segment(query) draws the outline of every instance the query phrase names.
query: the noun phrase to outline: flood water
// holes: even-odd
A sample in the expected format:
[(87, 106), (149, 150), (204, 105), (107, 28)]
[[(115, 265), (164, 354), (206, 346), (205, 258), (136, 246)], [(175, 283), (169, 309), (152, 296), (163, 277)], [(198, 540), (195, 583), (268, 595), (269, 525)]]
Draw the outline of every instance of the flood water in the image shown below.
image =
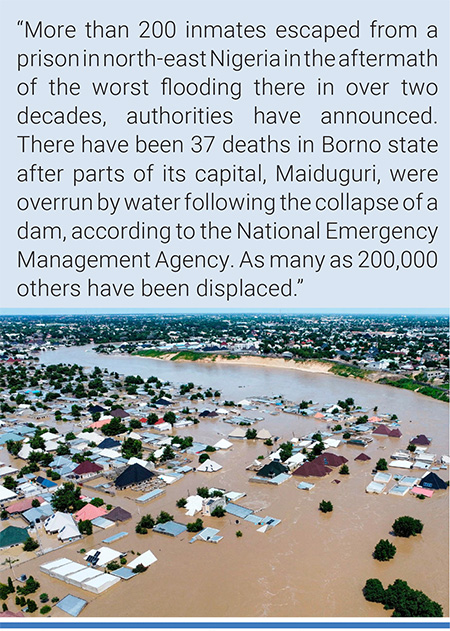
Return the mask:
[[(334, 451), (349, 458), (350, 476), (340, 476), (336, 470), (324, 478), (309, 478), (316, 486), (310, 492), (298, 490), (295, 476), (280, 486), (250, 483), (251, 472), (244, 469), (259, 455), (266, 455), (270, 449), (258, 441), (235, 441), (232, 449), (212, 456), (224, 468), (215, 474), (193, 472), (169, 487), (163, 497), (140, 507), (133, 500), (138, 494), (128, 490), (116, 494), (112, 503), (142, 514), (166, 510), (181, 522), (193, 521), (175, 506), (176, 500), (194, 492), (198, 486), (213, 486), (248, 494), (238, 502), (262, 514), (281, 519), (281, 524), (264, 534), (256, 532), (257, 526), (228, 515), (223, 518), (204, 518), (204, 525), (219, 528), (224, 540), (214, 544), (198, 541), (189, 545), (190, 533), (173, 538), (155, 533), (136, 535), (130, 522), (116, 526), (44, 557), (47, 562), (64, 555), (80, 562), (75, 550), (97, 546), (106, 537), (125, 529), (130, 534), (110, 546), (122, 552), (151, 550), (159, 560), (142, 575), (119, 584), (97, 597), (70, 585), (70, 593), (91, 601), (81, 616), (201, 617), (206, 616), (335, 617), (388, 616), (392, 613), (364, 599), (361, 591), (367, 578), (379, 578), (385, 586), (399, 577), (441, 604), (448, 617), (448, 492), (436, 491), (433, 498), (421, 501), (408, 494), (404, 497), (365, 494), (365, 488), (371, 480), (371, 471), (377, 460), (407, 446), (409, 439), (421, 432), (433, 438), (429, 452), (448, 455), (448, 405), (405, 390), (323, 374), (262, 367), (217, 364), (182, 363), (127, 356), (103, 356), (76, 346), (43, 353), (41, 363), (75, 363), (90, 367), (97, 366), (124, 374), (154, 375), (177, 384), (189, 382), (221, 390), (222, 398), (236, 401), (252, 396), (282, 395), (290, 401), (313, 400), (323, 406), (351, 396), (362, 408), (378, 407), (378, 413), (396, 413), (401, 421), (402, 438), (376, 438), (364, 451), (373, 459), (368, 462), (353, 462), (362, 449), (345, 445)], [(265, 417), (254, 427), (265, 428), (284, 439), (327, 428), (325, 423), (289, 414), (270, 415), (273, 408), (262, 405), (252, 415)], [(212, 444), (233, 429), (232, 425), (212, 419), (178, 432)], [(423, 534), (409, 539), (398, 539), (389, 534), (394, 520), (406, 514), (423, 520)], [(373, 546), (382, 538), (389, 538), (398, 547), (395, 559), (384, 563), (372, 559)], [(54, 594), (67, 593), (67, 585), (46, 577)], [(334, 511), (323, 515), (317, 508), (322, 499), (333, 501)], [(37, 569), (43, 558), (27, 563), (28, 574), (35, 565), (34, 575), (44, 576)], [(439, 475), (448, 480), (448, 471), (440, 470)], [(243, 532), (241, 539), (235, 536), (237, 529)]]

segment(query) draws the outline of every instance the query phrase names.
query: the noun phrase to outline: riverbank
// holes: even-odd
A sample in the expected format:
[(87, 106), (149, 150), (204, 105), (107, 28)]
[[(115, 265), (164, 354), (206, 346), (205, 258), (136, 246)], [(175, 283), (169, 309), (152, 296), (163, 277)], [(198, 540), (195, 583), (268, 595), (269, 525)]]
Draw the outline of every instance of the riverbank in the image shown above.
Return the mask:
[(448, 392), (434, 386), (416, 382), (411, 378), (384, 372), (359, 368), (359, 367), (330, 360), (311, 360), (291, 359), (279, 357), (265, 357), (249, 355), (202, 353), (193, 351), (170, 352), (153, 349), (141, 351), (135, 355), (165, 361), (226, 364), (239, 363), (239, 365), (272, 368), (278, 368), (302, 371), (319, 374), (329, 373), (338, 376), (387, 385), (398, 388), (410, 390), (428, 397), (448, 403), (449, 399)]

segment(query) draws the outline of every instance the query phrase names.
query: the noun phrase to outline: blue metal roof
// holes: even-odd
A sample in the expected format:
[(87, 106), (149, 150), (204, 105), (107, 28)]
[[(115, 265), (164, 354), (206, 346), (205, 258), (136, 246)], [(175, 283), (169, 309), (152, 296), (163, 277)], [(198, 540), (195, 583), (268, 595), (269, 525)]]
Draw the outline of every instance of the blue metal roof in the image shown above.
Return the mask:
[(57, 607), (66, 613), (70, 615), (75, 617), (79, 615), (79, 614), (86, 605), (87, 601), (72, 595), (68, 595), (65, 597), (56, 604), (56, 608)]
[(122, 567), (110, 573), (113, 574), (111, 575), (117, 576), (123, 579), (127, 580), (137, 575), (131, 568), (126, 567)]
[(128, 535), (128, 533), (124, 531), (121, 532), (116, 534), (103, 540), (102, 539), (102, 543), (111, 543)]
[(177, 536), (183, 533), (187, 529), (185, 525), (174, 521), (170, 521), (163, 524), (158, 524), (154, 526), (153, 531), (157, 532), (171, 536)]
[(39, 476), (35, 479), (37, 483), (45, 488), (52, 488), (57, 486), (57, 483), (51, 480), (46, 479), (41, 476)]
[(253, 513), (253, 510), (237, 505), (238, 504), (229, 503), (225, 508), (226, 512), (241, 518), (244, 519), (249, 515)]

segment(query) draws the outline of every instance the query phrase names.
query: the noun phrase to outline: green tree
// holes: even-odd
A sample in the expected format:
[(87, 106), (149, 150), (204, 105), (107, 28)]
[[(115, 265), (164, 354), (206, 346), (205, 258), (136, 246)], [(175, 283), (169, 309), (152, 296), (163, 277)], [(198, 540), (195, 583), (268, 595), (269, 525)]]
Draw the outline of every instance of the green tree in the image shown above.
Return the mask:
[(149, 529), (153, 528), (155, 524), (155, 519), (154, 521), (153, 517), (149, 514), (146, 515), (145, 514), (137, 524), (135, 529), (136, 533), (141, 534), (147, 534)]
[(80, 499), (82, 489), (71, 482), (66, 482), (59, 487), (53, 494), (51, 502), (52, 506), (55, 511), (66, 512), (75, 512), (83, 507), (86, 503)]
[(112, 436), (121, 434), (126, 432), (127, 428), (121, 421), (119, 418), (113, 418), (109, 423), (104, 425), (101, 429), (102, 433), (107, 436)]
[(51, 610), (51, 606), (48, 605), (44, 605), (40, 610), (40, 614), (43, 615), (44, 615), (50, 612)]
[(379, 471), (385, 471), (388, 469), (388, 465), (386, 460), (383, 458), (381, 458), (377, 461), (376, 466), (376, 470)]
[(87, 519), (88, 520), (80, 520), (78, 523), (78, 527), (81, 534), (88, 535), (86, 536), (92, 535), (93, 529), (92, 523), (91, 521)]
[(198, 495), (203, 498), (207, 498), (210, 496), (208, 487), (197, 487), (197, 495)]
[(363, 589), (364, 596), (366, 600), (372, 602), (383, 603), (385, 596), (385, 591), (381, 582), (379, 579), (368, 579)]
[(333, 506), (331, 502), (329, 501), (322, 500), (320, 504), (319, 505), (319, 510), (324, 513), (330, 512), (333, 511)]
[(392, 526), (395, 535), (401, 537), (407, 537), (414, 536), (421, 533), (423, 529), (423, 523), (419, 520), (408, 516), (404, 516), (395, 520), (394, 524)]
[(211, 516), (216, 517), (224, 517), (226, 513), (226, 512), (223, 506), (216, 506), (211, 513)]
[(28, 612), (31, 613), (32, 613), (38, 609), (38, 607), (35, 601), (30, 599), (27, 599), (26, 604), (27, 604)]
[(187, 531), (190, 532), (200, 532), (204, 528), (202, 519), (198, 518), (195, 522), (188, 523), (187, 526)]
[(290, 442), (286, 442), (281, 444), (280, 449), (280, 459), (283, 463), (284, 462), (290, 458), (292, 456), (293, 452), (293, 444)]
[(168, 513), (164, 511), (161, 511), (156, 520), (156, 524), (161, 524), (169, 522), (174, 520), (174, 517)]
[(17, 486), (17, 481), (11, 476), (8, 475), (4, 477), (3, 482), (3, 486), (7, 489), (14, 491), (16, 491), (15, 490)]
[(201, 453), (199, 457), (199, 463), (202, 464), (209, 459), (210, 459), (209, 455), (206, 453)]
[(150, 425), (154, 425), (159, 419), (158, 415), (155, 413), (150, 413), (147, 417), (147, 424)]
[(375, 560), (382, 561), (388, 561), (394, 557), (396, 553), (396, 547), (390, 542), (386, 539), (381, 539), (376, 545), (374, 551), (373, 556)]
[(177, 500), (176, 505), (179, 508), (184, 508), (186, 506), (187, 502), (188, 501), (184, 498), (179, 498), (181, 499)]
[(248, 429), (247, 429), (245, 437), (248, 439), (256, 439), (257, 434), (257, 430), (255, 429), (250, 428)]
[(442, 607), (437, 602), (433, 601), (421, 591), (412, 589), (405, 581), (398, 579), (386, 589), (384, 601), (385, 608), (394, 609), (393, 616), (396, 617), (443, 617)]
[(22, 447), (22, 443), (20, 441), (16, 441), (8, 440), (6, 443), (7, 450), (11, 455), (16, 456), (17, 456), (19, 452), (20, 452)]
[(170, 423), (172, 426), (176, 421), (176, 416), (174, 412), (170, 411), (169, 411), (164, 414), (163, 419), (164, 421)]
[(162, 461), (160, 462), (165, 462), (174, 458), (175, 457), (175, 453), (171, 447), (172, 446), (166, 445), (164, 448), (163, 453), (160, 459)]
[(22, 586), (17, 586), (17, 594), (25, 596), (35, 592), (40, 588), (40, 583), (37, 581), (30, 575), (26, 581)]
[(349, 468), (347, 464), (344, 464), (340, 467), (339, 472), (342, 475), (348, 475), (349, 473)]
[(96, 497), (92, 499), (90, 503), (94, 506), (99, 507), (100, 507), (104, 504), (104, 500), (102, 498)]
[(122, 458), (129, 459), (133, 457), (140, 458), (142, 457), (142, 443), (139, 439), (128, 438), (122, 443), (121, 450)]

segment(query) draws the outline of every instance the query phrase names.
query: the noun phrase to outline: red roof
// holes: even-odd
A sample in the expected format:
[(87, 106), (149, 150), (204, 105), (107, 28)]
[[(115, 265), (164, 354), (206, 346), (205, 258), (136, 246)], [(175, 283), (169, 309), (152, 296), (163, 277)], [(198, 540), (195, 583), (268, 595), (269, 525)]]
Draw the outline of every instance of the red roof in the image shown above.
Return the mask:
[(370, 456), (364, 453), (360, 453), (354, 460), (365, 461), (371, 460)]
[(318, 462), (326, 466), (336, 467), (348, 462), (348, 459), (343, 456), (338, 455), (330, 452), (324, 452), (315, 459)]
[(378, 426), (373, 432), (374, 435), (383, 435), (388, 436), (390, 435), (390, 431), (388, 427), (382, 424)]
[(391, 430), (389, 435), (391, 436), (389, 437), (401, 437), (402, 435), (399, 429), (395, 428), (396, 429)]
[(108, 418), (101, 419), (97, 421), (92, 423), (88, 426), (89, 428), (98, 429), (111, 422), (111, 418), (108, 417)]
[(0, 612), (0, 617), (24, 617), (24, 613), (20, 611), (18, 612), (14, 612), (8, 610)]
[(92, 520), (98, 517), (106, 515), (107, 511), (102, 507), (98, 507), (91, 504), (87, 504), (82, 508), (76, 513), (75, 513), (74, 517), (76, 521), (87, 520)]
[(88, 461), (84, 461), (78, 465), (72, 472), (77, 475), (81, 475), (91, 473), (96, 473), (102, 470), (103, 467), (95, 463)]
[(143, 417), (138, 420), (142, 423), (146, 423), (147, 421), (147, 419)]
[(410, 441), (411, 444), (416, 445), (429, 445), (430, 443), (430, 441), (425, 435), (421, 434), (417, 436), (417, 437)]
[(5, 509), (10, 514), (18, 513), (22, 513), (32, 508), (32, 503), (34, 499), (38, 500), (40, 504), (44, 502), (42, 497), (38, 496), (38, 497), (25, 498), (12, 504)]
[(312, 476), (317, 477), (322, 477), (326, 475), (331, 472), (331, 469), (319, 462), (318, 463), (316, 458), (314, 461), (304, 463), (297, 469), (292, 474), (304, 477), (308, 477)]
[(157, 419), (159, 420), (155, 422), (154, 425), (159, 425), (165, 422), (164, 419), (160, 418), (161, 419)]

